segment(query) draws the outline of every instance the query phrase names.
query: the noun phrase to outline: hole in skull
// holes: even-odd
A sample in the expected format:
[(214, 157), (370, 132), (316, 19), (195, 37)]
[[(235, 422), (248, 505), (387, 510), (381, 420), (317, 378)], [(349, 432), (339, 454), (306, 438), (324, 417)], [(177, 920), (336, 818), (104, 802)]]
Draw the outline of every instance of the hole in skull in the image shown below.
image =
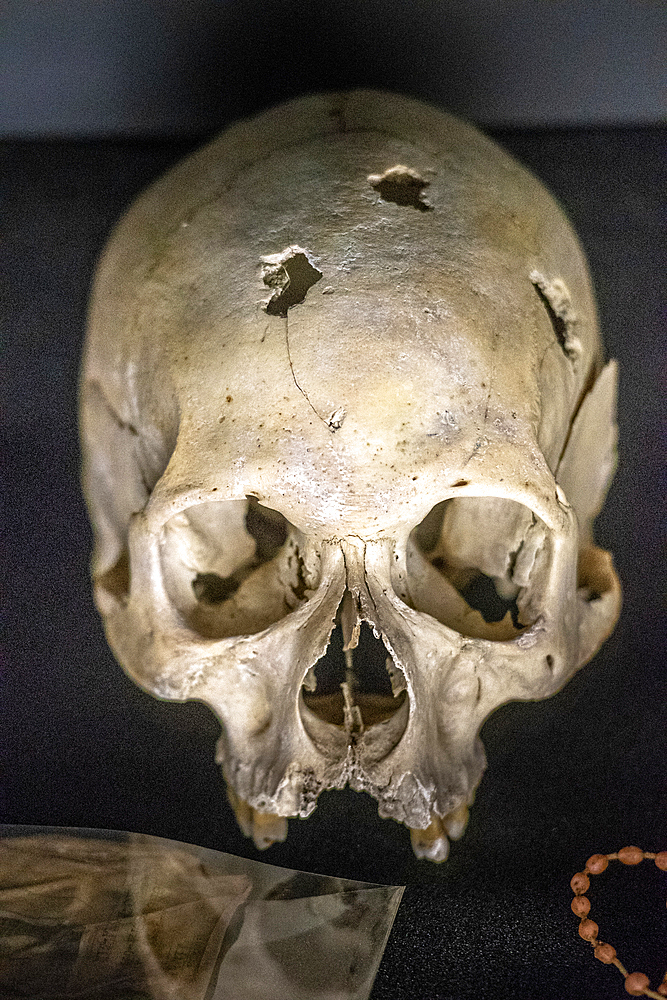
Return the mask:
[(532, 283), (548, 315), (555, 335), (564, 353), (567, 353), (566, 340), (567, 342), (567, 325), (563, 317), (557, 314), (554, 310), (549, 300), (540, 286), (535, 282)]
[(582, 347), (580, 340), (575, 336), (576, 318), (572, 306), (569, 292), (561, 279), (556, 279), (549, 281), (537, 271), (532, 271), (530, 277), (534, 288), (549, 318), (555, 336), (564, 354), (574, 363), (581, 353)]
[(430, 183), (424, 179), (413, 169), (402, 165), (398, 165), (388, 169), (381, 175), (368, 175), (368, 182), (384, 201), (391, 202), (400, 206), (409, 206), (421, 211), (430, 211), (432, 207), (423, 197), (423, 190)]
[[(316, 684), (314, 692), (305, 685), (302, 691), (305, 704), (320, 720), (342, 727), (345, 723), (345, 701), (341, 685), (347, 683), (353, 704), (359, 708), (364, 726), (368, 727), (391, 717), (401, 706), (407, 696), (402, 673), (393, 663), (381, 639), (376, 638), (372, 630), (366, 623), (362, 621), (358, 645), (345, 656), (342, 628), (338, 625), (332, 634), (327, 652), (313, 667), (309, 679), (312, 688), (313, 677)], [(395, 697), (393, 693), (392, 682), (397, 691)]]
[(323, 277), (322, 272), (313, 266), (306, 251), (297, 246), (291, 246), (281, 253), (262, 258), (262, 277), (264, 284), (273, 289), (273, 293), (265, 306), (265, 311), (270, 315), (285, 317), (289, 308), (304, 301), (308, 290)]
[(205, 638), (216, 639), (256, 633), (288, 615), (309, 595), (304, 562), (299, 549), (299, 532), (279, 513), (263, 506), (250, 496), (247, 500), (215, 501), (194, 505), (169, 519), (164, 526), (161, 542), (161, 556), (164, 581), (168, 595), (187, 626)]
[(497, 497), (460, 497), (437, 504), (411, 534), (407, 563), (410, 600), (415, 610), (425, 612), (465, 636), (501, 641), (514, 639), (533, 623), (538, 613), (535, 596), (547, 572), (550, 547), (546, 526), (531, 510), (517, 502)]

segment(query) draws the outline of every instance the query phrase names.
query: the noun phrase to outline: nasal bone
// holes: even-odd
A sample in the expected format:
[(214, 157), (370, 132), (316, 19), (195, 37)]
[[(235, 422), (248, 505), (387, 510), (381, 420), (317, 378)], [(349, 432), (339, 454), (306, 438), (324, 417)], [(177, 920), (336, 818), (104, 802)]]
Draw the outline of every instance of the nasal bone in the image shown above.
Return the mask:
[(343, 634), (343, 650), (347, 653), (358, 646), (361, 623), (361, 617), (358, 599), (346, 586), (338, 611), (338, 620)]
[(346, 539), (341, 542), (346, 572), (346, 586), (338, 610), (338, 619), (343, 635), (343, 648), (347, 653), (358, 646), (361, 623), (365, 616), (363, 607), (369, 605), (370, 601), (365, 580), (365, 543), (359, 539)]

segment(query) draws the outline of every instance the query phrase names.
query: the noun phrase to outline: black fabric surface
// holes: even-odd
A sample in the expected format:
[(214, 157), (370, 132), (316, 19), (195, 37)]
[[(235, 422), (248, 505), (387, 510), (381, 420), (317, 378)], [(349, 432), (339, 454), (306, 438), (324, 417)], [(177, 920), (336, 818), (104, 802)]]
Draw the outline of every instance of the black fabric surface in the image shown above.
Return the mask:
[[(2, 149), (5, 196), (3, 229), (7, 334), (2, 430), (6, 507), (3, 732), (5, 768), (1, 819), (6, 822), (128, 829), (173, 838), (301, 869), (408, 886), (372, 994), (373, 1000), (479, 1000), (509, 998), (595, 1000), (626, 996), (619, 972), (594, 960), (570, 910), (569, 880), (591, 854), (634, 844), (653, 851), (667, 849), (667, 675), (660, 589), (665, 577), (658, 525), (664, 512), (659, 416), (665, 354), (658, 307), (664, 300), (664, 259), (658, 226), (663, 130), (650, 128), (502, 133), (497, 138), (542, 178), (565, 204), (589, 256), (609, 355), (620, 360), (620, 464), (596, 532), (599, 543), (613, 551), (625, 591), (621, 622), (598, 656), (557, 695), (545, 702), (507, 705), (492, 716), (481, 731), (489, 762), (466, 833), (442, 867), (413, 859), (406, 828), (377, 818), (374, 800), (351, 792), (326, 793), (308, 821), (291, 821), (288, 841), (260, 855), (236, 828), (213, 756), (219, 726), (204, 705), (162, 703), (144, 694), (127, 679), (109, 652), (92, 601), (87, 569), (91, 535), (79, 489), (76, 392), (87, 295), (94, 263), (113, 221), (143, 185), (193, 145), (151, 142), (7, 143)], [(646, 862), (634, 869), (616, 866), (594, 884), (592, 915), (629, 969), (646, 971), (655, 987), (667, 965), (667, 875)]]

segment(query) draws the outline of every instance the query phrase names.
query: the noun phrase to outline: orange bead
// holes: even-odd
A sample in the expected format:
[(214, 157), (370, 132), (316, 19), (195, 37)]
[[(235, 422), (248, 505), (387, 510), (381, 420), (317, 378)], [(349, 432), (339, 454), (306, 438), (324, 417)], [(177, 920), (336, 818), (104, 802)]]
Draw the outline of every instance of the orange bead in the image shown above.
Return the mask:
[(573, 892), (577, 895), (581, 895), (585, 893), (590, 886), (590, 881), (585, 872), (578, 872), (572, 877), (570, 884)]
[(572, 901), (571, 908), (574, 914), (579, 917), (586, 917), (590, 910), (590, 900), (585, 896), (575, 896)]
[(657, 987), (657, 991), (660, 995), (665, 996), (667, 996), (667, 982), (663, 982)]
[(599, 927), (595, 922), (589, 919), (583, 919), (579, 926), (579, 934), (584, 940), (591, 941), (597, 938)]
[(628, 846), (618, 850), (618, 858), (624, 865), (635, 865), (640, 863), (643, 859), (643, 852), (640, 847), (632, 846)]
[(655, 858), (655, 863), (660, 870), (667, 871), (667, 851), (662, 851), (657, 854)]
[(632, 995), (642, 995), (645, 989), (649, 987), (650, 983), (649, 979), (645, 974), (636, 972), (628, 975), (625, 979), (625, 988), (628, 993)]
[(598, 944), (594, 950), (594, 956), (599, 960), (605, 964), (610, 964), (616, 956), (616, 951), (614, 947), (609, 944)]
[(608, 866), (608, 859), (603, 854), (593, 854), (588, 860), (585, 867), (587, 872), (594, 874), (601, 874)]

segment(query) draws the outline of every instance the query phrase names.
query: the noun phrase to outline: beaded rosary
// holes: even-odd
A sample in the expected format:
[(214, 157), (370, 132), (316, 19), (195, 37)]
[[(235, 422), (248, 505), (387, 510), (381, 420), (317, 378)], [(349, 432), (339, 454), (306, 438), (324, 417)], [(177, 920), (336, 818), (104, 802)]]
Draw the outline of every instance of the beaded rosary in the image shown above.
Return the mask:
[(598, 925), (588, 917), (591, 903), (585, 894), (590, 885), (589, 875), (600, 875), (608, 866), (609, 861), (617, 860), (626, 865), (636, 865), (645, 859), (652, 859), (660, 870), (667, 871), (667, 851), (656, 853), (645, 852), (634, 846), (627, 846), (617, 852), (608, 854), (594, 854), (588, 860), (583, 871), (576, 873), (573, 877), (570, 884), (575, 895), (571, 907), (576, 916), (580, 918), (579, 935), (593, 946), (595, 957), (603, 963), (615, 965), (624, 978), (626, 991), (633, 996), (644, 996), (662, 1000), (667, 996), (667, 971), (656, 991), (650, 989), (649, 979), (644, 973), (638, 972), (628, 973), (616, 955), (615, 947), (598, 939)]

